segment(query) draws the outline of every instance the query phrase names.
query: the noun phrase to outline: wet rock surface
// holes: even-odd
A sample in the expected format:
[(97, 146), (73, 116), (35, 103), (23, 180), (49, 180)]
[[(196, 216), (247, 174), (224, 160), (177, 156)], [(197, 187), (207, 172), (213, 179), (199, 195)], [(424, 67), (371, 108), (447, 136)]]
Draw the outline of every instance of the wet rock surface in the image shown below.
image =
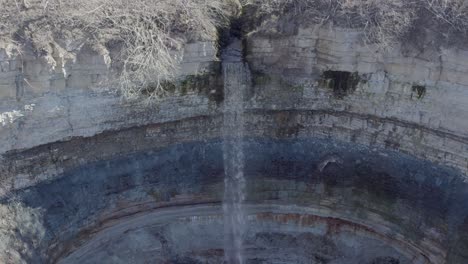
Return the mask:
[[(403, 263), (460, 263), (465, 260), (467, 205), (468, 193), (462, 175), (451, 169), (432, 165), (428, 162), (383, 149), (377, 150), (342, 142), (319, 139), (269, 139), (251, 138), (245, 142), (247, 193), (249, 224), (246, 240), (246, 255), (252, 263), (308, 263), (313, 258), (318, 263), (382, 263), (395, 259)], [(69, 263), (81, 263), (86, 259), (92, 264), (105, 257), (110, 261), (148, 260), (156, 257), (169, 263), (218, 263), (222, 255), (222, 211), (217, 205), (222, 199), (224, 175), (221, 142), (208, 140), (174, 145), (94, 162), (68, 169), (59, 178), (16, 192), (16, 198), (28, 212), (40, 211), (41, 219), (32, 229), (42, 230), (39, 244), (31, 243), (29, 250), (35, 253), (27, 260), (32, 263), (54, 262)], [(323, 161), (329, 160), (330, 155), (338, 155), (341, 162), (330, 162), (322, 168)], [(9, 236), (19, 244), (28, 242), (18, 234)], [(2, 205), (7, 207), (11, 200), (3, 199)], [(145, 221), (141, 225), (133, 221)]]

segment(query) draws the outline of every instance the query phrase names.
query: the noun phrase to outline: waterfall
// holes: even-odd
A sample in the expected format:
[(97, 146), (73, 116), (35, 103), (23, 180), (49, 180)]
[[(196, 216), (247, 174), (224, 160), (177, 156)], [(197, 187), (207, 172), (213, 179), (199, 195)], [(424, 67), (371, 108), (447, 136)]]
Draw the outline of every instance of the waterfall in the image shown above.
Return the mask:
[(243, 243), (242, 239), (246, 225), (246, 215), (243, 209), (243, 202), (245, 199), (244, 156), (243, 147), (244, 125), (244, 113), (243, 106), (244, 96), (246, 88), (249, 84), (250, 78), (248, 67), (240, 60), (240, 56), (227, 57), (223, 62), (224, 92), (225, 97), (224, 102), (223, 143), (223, 152), (225, 179), (223, 208), (224, 220), (224, 228), (225, 242), (224, 246), (225, 254), (225, 262), (229, 264), (239, 264), (243, 263)]

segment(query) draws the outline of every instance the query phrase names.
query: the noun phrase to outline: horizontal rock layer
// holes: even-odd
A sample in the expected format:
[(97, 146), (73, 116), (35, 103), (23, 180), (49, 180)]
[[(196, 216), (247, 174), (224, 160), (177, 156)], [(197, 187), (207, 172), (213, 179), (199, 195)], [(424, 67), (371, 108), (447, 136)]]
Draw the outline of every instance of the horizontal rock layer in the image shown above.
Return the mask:
[[(281, 222), (298, 221), (302, 216), (314, 223), (315, 216), (325, 217), (329, 229), (343, 225), (357, 232), (353, 239), (363, 235), (380, 241), (386, 249), (372, 257), (401, 257), (402, 264), (411, 259), (417, 259), (416, 263), (461, 263), (465, 260), (466, 235), (468, 208), (464, 202), (468, 198), (467, 187), (461, 175), (450, 169), (434, 166), (427, 162), (390, 151), (369, 149), (363, 146), (327, 139), (313, 138), (269, 139), (265, 136), (260, 139), (248, 139), (245, 143), (247, 191), (247, 204), (270, 204), (286, 206), (286, 210), (261, 210), (257, 216)], [(96, 231), (111, 232), (114, 225), (126, 225), (128, 217), (148, 214), (169, 207), (178, 215), (179, 210), (175, 206), (219, 203), (222, 198), (224, 173), (220, 141), (205, 140), (167, 146), (146, 146), (147, 150), (120, 154), (96, 162), (96, 153), (90, 152), (89, 160), (84, 165), (66, 169), (57, 179), (41, 183), (16, 193), (16, 199), (22, 202), (12, 212), (19, 217), (16, 224), (33, 235), (23, 237), (10, 233), (2, 234), (4, 238), (14, 242), (13, 253), (27, 247), (28, 251), (23, 257), (30, 262), (55, 262), (73, 252), (79, 252), (74, 258), (79, 261), (81, 255), (91, 254), (97, 258), (105, 253), (86, 249), (87, 240), (100, 239)], [(110, 137), (104, 137), (88, 142), (79, 142), (84, 149), (87, 144), (97, 145), (117, 139)], [(254, 232), (270, 232), (288, 235), (277, 229), (262, 229), (262, 223)], [(295, 211), (294, 206), (300, 206), (312, 211), (304, 215)], [(157, 255), (169, 259), (179, 257), (179, 253), (172, 252), (167, 255)], [(111, 248), (120, 238), (105, 238)], [(326, 238), (342, 244), (333, 238), (334, 231), (328, 231)], [(14, 200), (3, 200), (3, 206), (12, 206)], [(330, 258), (339, 257), (341, 251), (332, 251)], [(169, 248), (177, 251), (177, 247), (170, 244)], [(180, 236), (191, 236), (181, 231)], [(362, 250), (363, 255), (373, 251)], [(5, 230), (16, 227), (3, 226)], [(179, 132), (171, 132), (175, 137)], [(36, 221), (22, 220), (32, 218)], [(173, 221), (169, 216), (168, 223)], [(102, 151), (106, 148), (96, 148)]]
[[(247, 239), (247, 254), (253, 263), (270, 263), (274, 261), (291, 261), (296, 264), (313, 257), (317, 262), (342, 263), (343, 259), (351, 259), (357, 263), (463, 263), (467, 262), (468, 242), (468, 186), (468, 91), (466, 51), (453, 49), (415, 51), (400, 47), (385, 55), (361, 43), (360, 32), (336, 28), (313, 27), (299, 28), (290, 35), (253, 33), (247, 37), (245, 58), (252, 71), (252, 86), (246, 94), (246, 172), (252, 231)], [(220, 142), (222, 104), (209, 96), (218, 90), (209, 82), (202, 82), (202, 94), (195, 89), (176, 93), (152, 105), (124, 101), (114, 94), (100, 90), (93, 81), (107, 75), (110, 69), (102, 55), (83, 52), (82, 58), (67, 64), (69, 77), (49, 62), (29, 56), (25, 72), (35, 88), (18, 94), (15, 79), (17, 75), (16, 59), (1, 53), (0, 98), (0, 216), (0, 260), (7, 263), (32, 263), (69, 262), (115, 256), (115, 261), (131, 262), (137, 256), (175, 263), (219, 262), (222, 257), (219, 203), (222, 197), (223, 173)], [(204, 42), (187, 45), (181, 68), (181, 78), (207, 73), (217, 75), (212, 66), (217, 64), (216, 50)], [(290, 258), (285, 259), (286, 240), (305, 250), (315, 244), (310, 256), (292, 249)], [(373, 247), (360, 255), (352, 254), (352, 247)], [(202, 242), (192, 242), (203, 232), (206, 236)], [(347, 85), (336, 84), (345, 75)], [(141, 248), (133, 248), (128, 245), (139, 244)]]
[[(370, 227), (337, 218), (320, 216), (321, 215), (335, 215), (325, 208), (306, 208), (290, 206), (266, 205), (249, 207), (249, 222), (245, 244), (245, 258), (247, 263), (382, 263), (392, 260), (401, 263), (426, 263), (426, 257), (414, 247), (396, 238), (390, 238), (375, 231)], [(131, 217), (114, 224), (100, 231), (89, 241), (72, 254), (63, 259), (58, 263), (74, 263), (93, 262), (97, 263), (140, 262), (150, 259), (159, 263), (223, 263), (223, 220), (220, 206), (196, 206), (167, 208), (143, 215)], [(356, 248), (366, 248), (365, 252), (356, 250)]]

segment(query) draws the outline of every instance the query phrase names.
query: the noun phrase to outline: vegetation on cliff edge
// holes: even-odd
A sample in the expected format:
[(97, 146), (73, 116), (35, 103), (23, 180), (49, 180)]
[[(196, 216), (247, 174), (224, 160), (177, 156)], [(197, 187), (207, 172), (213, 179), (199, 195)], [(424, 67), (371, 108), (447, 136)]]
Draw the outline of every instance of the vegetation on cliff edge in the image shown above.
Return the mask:
[[(113, 80), (113, 86), (117, 86), (124, 96), (128, 98), (138, 97), (144, 93), (150, 97), (160, 97), (167, 92), (163, 84), (172, 79), (180, 58), (180, 51), (184, 43), (196, 40), (216, 41), (219, 27), (227, 26), (231, 15), (239, 10), (238, 3), (234, 0), (67, 0), (0, 0), (0, 48), (8, 45), (17, 51), (32, 50), (38, 56), (49, 56), (50, 61), (54, 60), (51, 54), (56, 53), (72, 57), (73, 53), (84, 47), (112, 56), (112, 67), (116, 69), (118, 78)], [(107, 54), (110, 50), (113, 54)]]
[(278, 25), (278, 21), (285, 18), (291, 18), (297, 24), (332, 24), (342, 27), (363, 29), (366, 42), (376, 44), (386, 51), (400, 42), (412, 39), (419, 42), (420, 46), (448, 43), (465, 38), (468, 32), (468, 1), (464, 0), (137, 0), (131, 1), (121, 0), (0, 0), (0, 48), (11, 47), (20, 53), (25, 50), (32, 50), (38, 56), (45, 56), (54, 62), (53, 53), (58, 53), (65, 57), (73, 57), (73, 53), (83, 47), (87, 47), (110, 56), (112, 60), (112, 68), (118, 77), (111, 86), (116, 86), (127, 99), (144, 95), (154, 99), (167, 93), (165, 87), (168, 81), (172, 81), (180, 56), (180, 51), (184, 43), (196, 40), (216, 40), (220, 28), (228, 27), (232, 17), (242, 10), (253, 9), (255, 21), (246, 26), (254, 30), (270, 30)]
[(395, 45), (413, 38), (418, 38), (423, 41), (429, 41), (425, 38), (428, 30), (433, 32), (427, 36), (434, 46), (464, 40), (468, 32), (468, 1), (464, 0), (266, 0), (243, 0), (244, 6), (250, 6), (255, 8), (258, 17), (263, 17), (264, 29), (268, 30), (280, 17), (290, 17), (301, 24), (331, 24), (346, 28), (359, 28), (364, 30), (366, 42), (376, 44), (384, 50), (389, 50)]

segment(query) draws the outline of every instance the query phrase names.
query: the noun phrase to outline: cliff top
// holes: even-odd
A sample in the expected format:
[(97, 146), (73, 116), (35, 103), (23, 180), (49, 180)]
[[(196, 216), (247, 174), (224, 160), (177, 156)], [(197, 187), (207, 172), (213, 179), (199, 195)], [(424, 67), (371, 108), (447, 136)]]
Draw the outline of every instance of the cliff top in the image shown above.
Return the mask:
[(232, 0), (157, 0), (139, 0), (133, 1), (117, 0), (0, 0), (0, 56), (31, 54), (38, 57), (46, 57), (48, 61), (55, 62), (57, 57), (74, 60), (79, 50), (86, 48), (110, 57), (113, 69), (119, 73), (115, 82), (129, 96), (140, 93), (141, 87), (154, 87), (154, 96), (165, 93), (161, 83), (173, 76), (178, 58), (174, 54), (187, 42), (195, 40), (216, 40), (218, 28), (227, 25), (231, 15), (239, 9)]
[[(468, 29), (468, 2), (464, 0), (157, 0), (131, 0), (0, 0), (0, 59), (8, 53), (21, 57), (23, 53), (45, 58), (53, 63), (59, 64), (55, 58), (74, 60), (78, 51), (87, 48), (110, 58), (113, 70), (117, 73), (113, 86), (117, 86), (128, 98), (141, 93), (143, 88), (151, 91), (151, 96), (159, 96), (165, 93), (164, 82), (173, 78), (178, 59), (177, 52), (185, 43), (195, 40), (219, 41), (219, 29), (237, 26), (241, 35), (253, 32), (286, 35), (293, 29), (308, 24), (331, 25), (362, 30), (364, 34), (364, 41), (375, 44), (383, 50), (388, 50), (401, 43), (410, 43), (419, 48), (432, 47), (466, 45)], [(241, 14), (240, 25), (235, 25), (233, 18)], [(23, 70), (20, 64), (18, 71)]]
[(251, 8), (250, 14), (261, 20), (264, 26), (259, 28), (265, 32), (271, 31), (272, 24), (278, 25), (277, 21), (282, 19), (299, 25), (312, 24), (330, 24), (338, 27), (360, 29), (365, 33), (365, 42), (377, 44), (384, 50), (388, 50), (401, 43), (411, 43), (421, 47), (426, 46), (438, 47), (443, 46), (466, 45), (466, 38), (468, 31), (468, 1), (464, 0), (272, 0), (268, 1), (260, 0), (249, 0), (244, 4)]

